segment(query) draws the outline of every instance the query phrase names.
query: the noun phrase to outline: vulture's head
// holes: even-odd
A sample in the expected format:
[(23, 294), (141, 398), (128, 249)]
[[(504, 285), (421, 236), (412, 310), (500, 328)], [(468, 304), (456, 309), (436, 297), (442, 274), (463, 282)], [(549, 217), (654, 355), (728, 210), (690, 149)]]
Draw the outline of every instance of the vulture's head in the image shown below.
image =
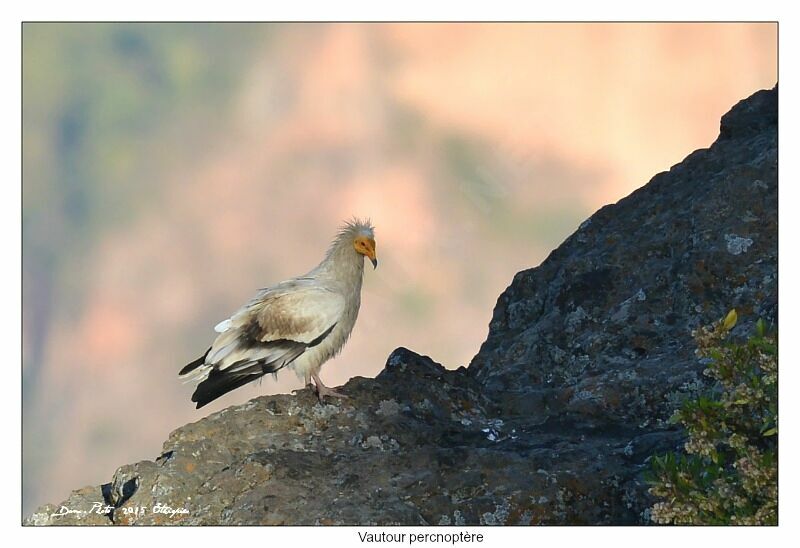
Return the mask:
[(378, 263), (376, 255), (376, 244), (374, 234), (374, 228), (369, 220), (364, 220), (354, 219), (343, 226), (337, 239), (344, 245), (352, 245), (353, 249), (359, 254), (369, 259), (372, 263), (375, 269)]

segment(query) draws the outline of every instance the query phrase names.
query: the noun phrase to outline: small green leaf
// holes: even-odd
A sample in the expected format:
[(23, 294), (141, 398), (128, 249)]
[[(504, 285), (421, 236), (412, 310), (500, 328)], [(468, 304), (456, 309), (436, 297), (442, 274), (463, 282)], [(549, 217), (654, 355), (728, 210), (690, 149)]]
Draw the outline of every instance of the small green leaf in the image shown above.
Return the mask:
[(729, 331), (736, 325), (738, 318), (737, 314), (736, 309), (731, 309), (728, 313), (723, 321), (723, 325), (722, 326), (725, 331)]

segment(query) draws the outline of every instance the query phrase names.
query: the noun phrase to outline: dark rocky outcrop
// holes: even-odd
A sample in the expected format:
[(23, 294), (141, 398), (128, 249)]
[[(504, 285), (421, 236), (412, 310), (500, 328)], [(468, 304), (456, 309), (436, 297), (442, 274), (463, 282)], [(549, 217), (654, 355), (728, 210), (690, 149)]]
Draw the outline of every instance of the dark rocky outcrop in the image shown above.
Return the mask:
[[(650, 501), (642, 475), (650, 455), (680, 447), (685, 434), (666, 421), (678, 403), (704, 387), (703, 366), (695, 357), (691, 329), (718, 319), (735, 306), (741, 319), (734, 333), (746, 334), (758, 317), (777, 321), (777, 89), (761, 91), (737, 105), (722, 118), (720, 137), (709, 149), (700, 150), (618, 203), (600, 209), (538, 267), (518, 273), (497, 302), (487, 339), (469, 367), (451, 371), (402, 347), (391, 354), (384, 370), (374, 379), (354, 378), (342, 389), (351, 399), (321, 406), (307, 389), (296, 394), (259, 397), (173, 431), (157, 459), (120, 467), (109, 484), (75, 491), (63, 504), (44, 506), (25, 521), (29, 524), (644, 524)], [(88, 511), (95, 502), (95, 512), (57, 516), (60, 507)]]

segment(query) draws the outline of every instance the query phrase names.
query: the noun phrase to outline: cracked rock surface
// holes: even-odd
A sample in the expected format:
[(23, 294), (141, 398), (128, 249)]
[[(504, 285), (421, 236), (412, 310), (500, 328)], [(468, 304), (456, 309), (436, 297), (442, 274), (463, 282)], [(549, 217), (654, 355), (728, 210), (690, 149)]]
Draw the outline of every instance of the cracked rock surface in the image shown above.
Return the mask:
[[(376, 379), (353, 378), (342, 390), (350, 399), (320, 405), (311, 391), (257, 398), (173, 431), (157, 459), (120, 467), (107, 485), (79, 489), (61, 504), (43, 506), (24, 521), (29, 525), (172, 524), (442, 524), (646, 524), (651, 501), (641, 475), (651, 455), (681, 447), (685, 433), (666, 422), (675, 407), (704, 388), (703, 367), (695, 357), (691, 329), (720, 319), (733, 306), (741, 318), (733, 334), (745, 336), (759, 317), (777, 322), (777, 88), (756, 93), (722, 117), (720, 136), (710, 148), (697, 151), (623, 200), (596, 212), (538, 267), (518, 273), (496, 304), (487, 339), (469, 367), (450, 370), (403, 347), (394, 351)], [(62, 506), (77, 512), (60, 515)]]

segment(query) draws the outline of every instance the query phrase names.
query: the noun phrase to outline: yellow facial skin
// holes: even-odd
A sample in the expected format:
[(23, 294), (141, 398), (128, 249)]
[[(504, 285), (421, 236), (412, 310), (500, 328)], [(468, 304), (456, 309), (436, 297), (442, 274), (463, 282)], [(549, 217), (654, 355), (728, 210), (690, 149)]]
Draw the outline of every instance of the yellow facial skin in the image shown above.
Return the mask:
[(378, 263), (376, 256), (376, 245), (374, 240), (363, 236), (360, 236), (354, 239), (354, 247), (356, 251), (370, 259), (375, 269)]

